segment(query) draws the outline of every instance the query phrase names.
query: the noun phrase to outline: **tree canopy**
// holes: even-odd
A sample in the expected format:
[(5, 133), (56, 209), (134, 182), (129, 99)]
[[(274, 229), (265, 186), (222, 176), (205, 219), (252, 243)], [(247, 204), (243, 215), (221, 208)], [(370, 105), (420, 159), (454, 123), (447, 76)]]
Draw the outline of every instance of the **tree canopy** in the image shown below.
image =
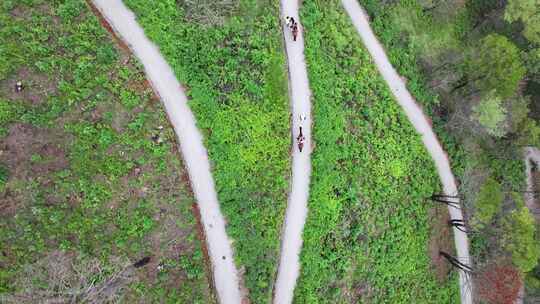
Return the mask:
[(488, 223), (492, 220), (493, 216), (499, 212), (504, 198), (504, 195), (501, 189), (501, 184), (494, 179), (489, 176), (481, 187), (478, 195), (476, 199), (475, 207), (476, 211), (474, 217), (474, 225), (479, 228)]
[(497, 137), (503, 136), (506, 132), (504, 123), (506, 119), (506, 109), (503, 107), (501, 98), (496, 95), (496, 91), (493, 90), (481, 100), (479, 104), (473, 107), (473, 119), (479, 122), (482, 127), (491, 135)]
[(523, 35), (530, 41), (534, 43), (540, 43), (540, 0), (509, 0), (506, 7), (504, 16), (506, 21), (511, 22), (521, 21), (524, 27), (523, 30)]
[(505, 220), (503, 225), (504, 229), (503, 244), (504, 248), (512, 254), (512, 262), (523, 272), (527, 272), (533, 269), (536, 265), (540, 256), (540, 245), (536, 237), (536, 232), (535, 221), (533, 217), (526, 206), (522, 206), (519, 208), (511, 212), (510, 214)]
[(478, 47), (471, 52), (466, 63), (466, 68), (468, 76), (481, 91), (488, 92), (495, 89), (501, 98), (506, 98), (512, 96), (516, 90), (519, 83), (525, 75), (526, 71), (521, 58), (519, 49), (509, 40), (505, 37), (498, 34), (491, 34), (480, 40)]

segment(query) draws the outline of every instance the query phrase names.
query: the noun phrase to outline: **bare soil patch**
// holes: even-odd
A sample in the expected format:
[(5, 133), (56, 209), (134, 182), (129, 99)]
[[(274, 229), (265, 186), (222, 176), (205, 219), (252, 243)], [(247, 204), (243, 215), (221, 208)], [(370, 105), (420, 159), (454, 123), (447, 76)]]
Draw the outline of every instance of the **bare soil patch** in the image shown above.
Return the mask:
[(438, 281), (442, 283), (447, 280), (451, 268), (449, 264), (439, 253), (441, 251), (452, 253), (454, 252), (453, 242), (451, 229), (448, 224), (450, 217), (447, 208), (438, 206), (430, 209), (429, 212), (428, 218), (430, 218), (431, 228), (429, 244), (429, 255), (431, 259), (431, 264), (433, 268), (433, 271)]
[[(44, 74), (33, 71), (31, 69), (24, 67), (19, 70), (18, 72), (13, 74), (7, 79), (0, 81), (0, 92), (7, 98), (11, 100), (22, 100), (34, 105), (38, 105), (46, 101), (48, 97), (57, 94), (58, 90), (57, 88), (58, 80)], [(23, 89), (20, 93), (15, 90), (15, 86), (18, 81), (22, 81)]]
[(17, 194), (14, 193), (8, 190), (6, 190), (0, 193), (0, 216), (4, 217), (5, 216), (11, 216), (15, 214), (17, 210), (18, 202), (21, 201), (17, 198)]
[[(7, 137), (0, 143), (0, 162), (5, 164), (8, 168), (11, 176), (20, 179), (24, 179), (29, 176), (42, 176), (67, 168), (69, 163), (64, 151), (59, 143), (66, 138), (56, 130), (43, 129), (39, 129), (28, 124), (18, 123), (10, 126)], [(32, 156), (39, 157), (39, 161), (32, 161)]]
[[(9, 180), (26, 180), (30, 178), (37, 180), (41, 187), (53, 187), (54, 185), (49, 174), (65, 169), (69, 167), (69, 162), (60, 143), (63, 140), (67, 140), (65, 136), (57, 131), (46, 129), (39, 129), (28, 124), (18, 123), (10, 126), (8, 134), (0, 143), (0, 162), (8, 168), (9, 172)], [(0, 194), (0, 215), (6, 216), (15, 214), (21, 203), (28, 201), (24, 197), (25, 194), (7, 189)], [(52, 205), (62, 200), (53, 195), (45, 197), (47, 204)]]

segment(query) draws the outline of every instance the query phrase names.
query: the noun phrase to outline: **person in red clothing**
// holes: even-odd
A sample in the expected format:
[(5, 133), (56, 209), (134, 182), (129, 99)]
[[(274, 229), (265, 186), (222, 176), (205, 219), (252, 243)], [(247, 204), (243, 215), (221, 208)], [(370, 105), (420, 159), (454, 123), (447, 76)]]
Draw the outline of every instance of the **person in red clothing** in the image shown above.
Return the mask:
[(292, 27), (293, 40), (296, 41), (297, 39), (299, 29), (298, 28), (298, 23), (295, 22)]
[(302, 151), (305, 139), (305, 137), (302, 132), (302, 128), (300, 125), (299, 130), (300, 130), (299, 134), (296, 139), (297, 139), (299, 150), (301, 153)]

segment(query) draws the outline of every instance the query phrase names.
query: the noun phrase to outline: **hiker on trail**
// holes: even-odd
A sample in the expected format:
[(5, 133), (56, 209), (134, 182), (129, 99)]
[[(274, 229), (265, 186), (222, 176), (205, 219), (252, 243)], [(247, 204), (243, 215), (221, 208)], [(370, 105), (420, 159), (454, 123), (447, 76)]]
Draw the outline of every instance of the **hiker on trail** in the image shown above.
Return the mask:
[(303, 113), (302, 113), (299, 115), (300, 121), (305, 121), (307, 118), (305, 114)]
[(287, 16), (285, 17), (286, 25), (286, 26), (292, 29), (294, 24), (296, 23), (296, 22), (293, 17)]
[(22, 81), (17, 81), (17, 83), (15, 85), (15, 91), (18, 93), (22, 91), (23, 90), (23, 86)]
[(293, 41), (296, 41), (297, 40), (298, 30), (298, 24), (295, 22), (292, 27)]
[(305, 137), (302, 132), (302, 128), (300, 125), (299, 130), (300, 130), (299, 134), (296, 139), (297, 139), (299, 150), (301, 152), (302, 152), (303, 144), (304, 146)]
[(304, 136), (302, 131), (302, 127), (300, 125), (299, 130), (299, 135), (297, 136), (297, 140), (300, 142), (304, 142), (305, 138), (305, 136)]

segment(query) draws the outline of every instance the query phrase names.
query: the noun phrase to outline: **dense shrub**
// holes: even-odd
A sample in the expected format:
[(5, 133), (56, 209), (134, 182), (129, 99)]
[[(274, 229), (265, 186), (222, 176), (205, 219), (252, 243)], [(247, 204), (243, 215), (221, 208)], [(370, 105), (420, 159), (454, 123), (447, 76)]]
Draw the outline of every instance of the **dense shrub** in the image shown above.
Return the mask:
[(504, 227), (505, 233), (503, 239), (503, 245), (505, 249), (511, 252), (513, 263), (523, 272), (529, 272), (536, 266), (540, 257), (540, 245), (538, 242), (535, 220), (526, 205), (519, 208), (511, 212), (504, 223)]
[(479, 191), (478, 195), (476, 199), (475, 206), (476, 211), (474, 217), (476, 222), (474, 222), (476, 227), (482, 227), (489, 224), (494, 216), (496, 214), (501, 210), (501, 206), (504, 198), (500, 183), (492, 178), (487, 178), (484, 182)]

